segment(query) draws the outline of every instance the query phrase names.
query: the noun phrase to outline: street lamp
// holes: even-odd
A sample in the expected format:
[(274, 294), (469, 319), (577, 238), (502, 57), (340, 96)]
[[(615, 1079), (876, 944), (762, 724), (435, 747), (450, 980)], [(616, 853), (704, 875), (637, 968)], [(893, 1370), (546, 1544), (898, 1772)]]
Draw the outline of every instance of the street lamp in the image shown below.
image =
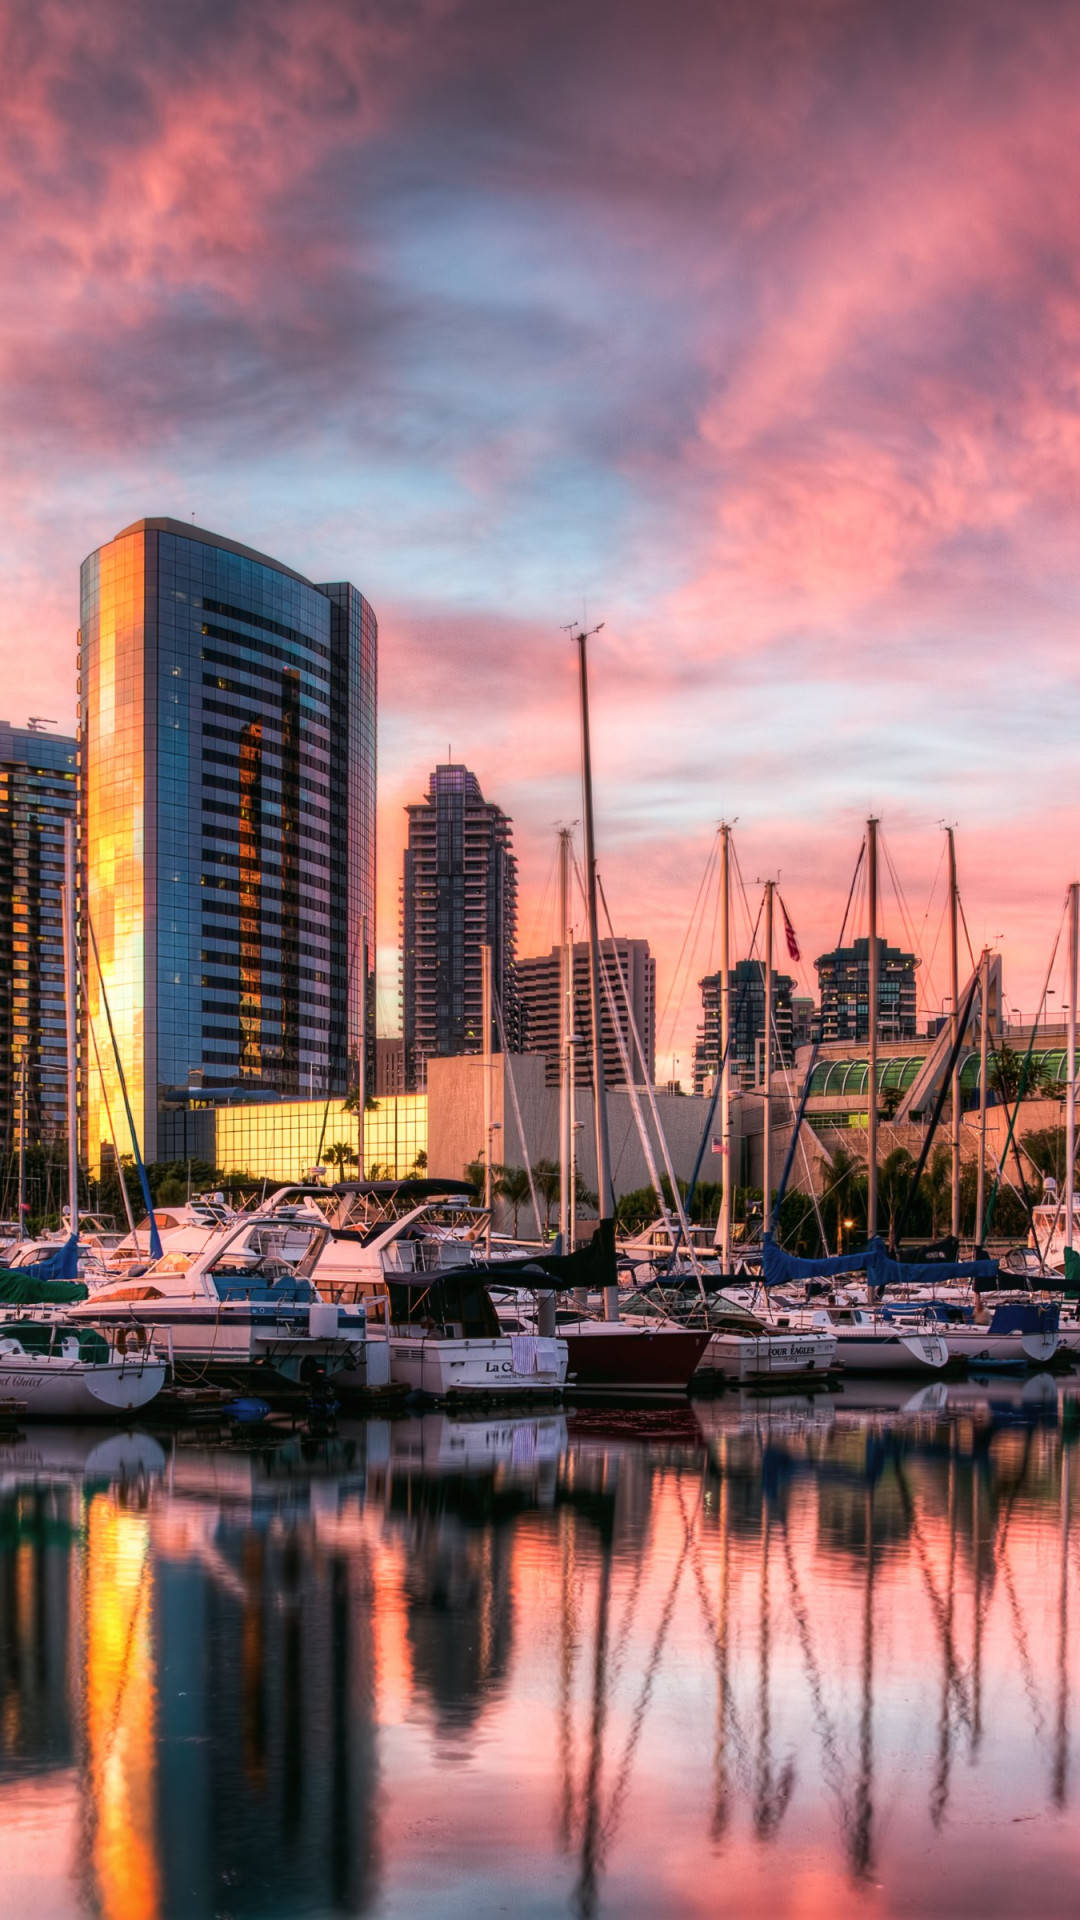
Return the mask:
[(845, 1231), (849, 1233), (855, 1226), (854, 1218), (844, 1217), (841, 1222), (839, 1253), (843, 1255), (844, 1249), (844, 1239)]

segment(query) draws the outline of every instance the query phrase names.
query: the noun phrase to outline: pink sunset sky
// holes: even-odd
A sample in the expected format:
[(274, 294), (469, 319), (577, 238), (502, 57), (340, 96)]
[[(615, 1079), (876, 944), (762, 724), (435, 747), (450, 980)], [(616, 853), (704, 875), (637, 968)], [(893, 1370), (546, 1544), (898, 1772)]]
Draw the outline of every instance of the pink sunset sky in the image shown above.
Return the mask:
[[(550, 944), (553, 826), (580, 814), (574, 660), (563, 622), (606, 622), (593, 651), (599, 858), (618, 928), (653, 940), (664, 1004), (718, 818), (734, 818), (746, 880), (777, 872), (807, 960), (836, 941), (863, 818), (876, 810), (929, 950), (940, 921), (940, 822), (955, 822), (971, 941), (1003, 940), (1009, 1000), (1030, 1015), (1075, 864), (1080, 433), (1078, 272), (1080, 12), (1073, 4), (724, 0), (456, 0), (187, 0), (183, 6), (3, 0), (2, 19), (0, 432), (0, 717), (74, 719), (78, 566), (85, 553), (139, 515), (173, 513), (272, 553), (314, 579), (353, 578), (380, 616), (380, 926), (386, 1025), (391, 1025), (403, 808), (450, 746), (514, 818), (522, 877), (521, 950)], [(685, 1074), (695, 1014), (693, 981), (682, 1012), (664, 1023)], [(926, 1004), (948, 988), (939, 951)], [(887, 890), (885, 932), (905, 934)]]

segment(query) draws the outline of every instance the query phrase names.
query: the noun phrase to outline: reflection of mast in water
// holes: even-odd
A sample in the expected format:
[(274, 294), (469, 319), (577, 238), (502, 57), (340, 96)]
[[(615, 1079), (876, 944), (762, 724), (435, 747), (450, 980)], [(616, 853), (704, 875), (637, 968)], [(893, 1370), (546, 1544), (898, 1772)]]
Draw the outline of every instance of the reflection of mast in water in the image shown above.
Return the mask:
[(1068, 1560), (1070, 1517), (1070, 1454), (1063, 1441), (1061, 1457), (1060, 1518), (1060, 1567), (1057, 1675), (1058, 1685), (1052, 1783), (1053, 1798), (1056, 1805), (1062, 1808), (1066, 1805), (1069, 1737), (1068, 1730)]
[(760, 1596), (759, 1611), (759, 1725), (754, 1787), (754, 1827), (758, 1838), (768, 1840), (774, 1836), (784, 1816), (794, 1785), (794, 1767), (791, 1761), (786, 1762), (778, 1778), (774, 1780), (771, 1747), (770, 1665), (771, 1635), (769, 1580), (770, 1546), (770, 1512), (768, 1496), (763, 1494), (762, 1507)]
[(865, 1522), (866, 1561), (864, 1589), (862, 1660), (862, 1701), (859, 1735), (859, 1768), (855, 1797), (855, 1809), (851, 1840), (851, 1865), (859, 1878), (869, 1878), (873, 1865), (873, 1590), (874, 1577), (873, 1481), (867, 1485), (864, 1504)]
[(720, 1538), (720, 1587), (718, 1625), (715, 1637), (717, 1680), (717, 1722), (714, 1755), (713, 1811), (710, 1831), (713, 1841), (719, 1841), (726, 1830), (730, 1815), (730, 1789), (727, 1762), (729, 1679), (730, 1530), (730, 1505), (728, 1479), (725, 1473), (720, 1488), (719, 1534)]
[(938, 1735), (938, 1764), (930, 1800), (930, 1816), (935, 1829), (941, 1826), (948, 1804), (952, 1754), (952, 1732), (951, 1699), (955, 1674), (953, 1635), (955, 1599), (956, 1527), (956, 1429), (952, 1427), (950, 1437), (947, 1490), (947, 1512), (949, 1543), (947, 1570), (946, 1599), (941, 1626), (942, 1669)]
[(574, 1898), (574, 1910), (582, 1920), (590, 1920), (597, 1910), (599, 1857), (601, 1836), (600, 1789), (607, 1710), (607, 1661), (613, 1540), (611, 1522), (609, 1518), (602, 1524), (600, 1577), (598, 1591), (593, 1669), (593, 1683), (588, 1760), (583, 1788), (584, 1809), (580, 1875)]
[(569, 1850), (572, 1834), (575, 1760), (574, 1755), (572, 1703), (573, 1676), (578, 1642), (578, 1627), (575, 1590), (576, 1568), (576, 1518), (571, 1508), (561, 1516), (561, 1630), (558, 1720), (561, 1781), (562, 1785), (559, 1820), (559, 1838), (564, 1851)]

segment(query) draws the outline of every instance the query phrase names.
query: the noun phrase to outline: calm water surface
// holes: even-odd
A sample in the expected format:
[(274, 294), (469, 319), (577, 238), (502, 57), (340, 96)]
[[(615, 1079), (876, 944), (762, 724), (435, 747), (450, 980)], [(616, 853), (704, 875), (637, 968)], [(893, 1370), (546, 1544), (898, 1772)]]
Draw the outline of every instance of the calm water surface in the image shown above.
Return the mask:
[(462, 1423), (443, 1416), (349, 1424), (329, 1441), (219, 1446), (201, 1437), (43, 1429), (0, 1451), (0, 1910), (36, 1920), (395, 1916), (809, 1916), (1070, 1915), (1080, 1907), (1078, 1684), (1080, 1673), (1078, 1389), (1041, 1379), (1025, 1386), (932, 1385), (913, 1397), (884, 1386), (807, 1400), (725, 1400), (638, 1417), (593, 1411)]

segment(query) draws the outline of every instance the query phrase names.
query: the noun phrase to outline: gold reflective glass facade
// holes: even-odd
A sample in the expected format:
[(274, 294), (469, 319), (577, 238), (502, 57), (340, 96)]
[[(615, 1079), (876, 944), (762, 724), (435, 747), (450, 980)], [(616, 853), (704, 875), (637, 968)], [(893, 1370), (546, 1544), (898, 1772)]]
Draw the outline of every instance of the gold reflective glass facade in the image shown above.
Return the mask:
[[(146, 796), (152, 775), (152, 717), (145, 676), (145, 535), (136, 531), (112, 541), (84, 563), (79, 662), (80, 839), (85, 901), (96, 940), (119, 1054), (141, 1143), (153, 1141), (156, 1074), (155, 1031), (146, 1015), (153, 926), (147, 910), (148, 871)], [(106, 1102), (118, 1127), (123, 1125), (122, 1097), (113, 1049), (109, 1043), (100, 983), (83, 918), (84, 1017), (97, 1043), (102, 1075), (92, 1064), (93, 1046), (83, 1048), (85, 1151), (90, 1166), (99, 1165), (102, 1143), (110, 1139)], [(119, 1152), (130, 1151), (128, 1140), (120, 1137)]]
[[(123, 1101), (90, 935), (93, 928), (140, 1145), (148, 1162), (185, 1158), (192, 1090), (208, 1105), (346, 1095), (357, 1083), (364, 964), (370, 981), (374, 948), (376, 623), (371, 607), (349, 582), (321, 587), (271, 559), (207, 531), (165, 519), (142, 520), (90, 556), (83, 566), (80, 691), (86, 1002), (83, 1081), (87, 1160), (95, 1169), (111, 1133), (120, 1154), (131, 1151)], [(374, 1061), (373, 991), (368, 990), (369, 1059)]]
[[(215, 1113), (215, 1164), (225, 1172), (243, 1171), (255, 1178), (282, 1181), (303, 1181), (317, 1163), (325, 1166), (333, 1177), (358, 1178), (358, 1116), (338, 1100), (318, 1100), (219, 1107)], [(428, 1100), (426, 1095), (400, 1095), (383, 1098), (365, 1114), (363, 1172), (366, 1177), (404, 1178), (413, 1170), (422, 1154), (426, 1165), (428, 1134)]]

